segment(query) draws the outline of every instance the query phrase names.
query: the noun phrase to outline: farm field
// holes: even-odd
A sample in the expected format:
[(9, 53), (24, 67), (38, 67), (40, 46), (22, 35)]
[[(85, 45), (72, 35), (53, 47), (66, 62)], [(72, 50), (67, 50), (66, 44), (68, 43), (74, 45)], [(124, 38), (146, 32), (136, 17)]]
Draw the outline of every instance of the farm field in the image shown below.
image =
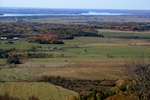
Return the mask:
[[(129, 60), (134, 58), (135, 57), (143, 55), (147, 58), (149, 57), (150, 51), (150, 47), (149, 49), (150, 44), (148, 39), (125, 39), (109, 38), (87, 37), (76, 37), (75, 39), (71, 40), (64, 40), (65, 44), (61, 45), (51, 44), (45, 44), (27, 43), (26, 41), (22, 42), (18, 46), (17, 41), (11, 46), (11, 47), (15, 47), (19, 49), (28, 50), (31, 46), (35, 45), (42, 46), (42, 49), (46, 48), (50, 46), (54, 46), (62, 48), (62, 50), (46, 51), (46, 53), (52, 54), (55, 56), (52, 58), (36, 58), (28, 59), (28, 61), (23, 64), (17, 65), (13, 68), (9, 68), (5, 67), (0, 71), (0, 76), (1, 80), (6, 81), (29, 80), (33, 80), (34, 77), (43, 76), (41, 75), (59, 76), (71, 78), (88, 79), (93, 79), (91, 80), (100, 79), (116, 79), (123, 78), (124, 76), (122, 72), (123, 65), (125, 64), (126, 60)], [(3, 43), (1, 43), (3, 49), (4, 48), (10, 48), (10, 46)], [(36, 52), (43, 52), (40, 47), (40, 49)], [(3, 64), (4, 62), (3, 58), (0, 60)], [(5, 66), (9, 66), (11, 65), (7, 65)]]
[(3, 82), (5, 83), (0, 83), (0, 95), (5, 95), (3, 94), (8, 93), (10, 96), (19, 98), (21, 100), (28, 100), (28, 98), (33, 96), (33, 95), (37, 98), (41, 100), (64, 100), (68, 97), (72, 96), (77, 95), (77, 93), (63, 88), (58, 86), (53, 85), (49, 83), (45, 83), (41, 82), (37, 83), (38, 82)]
[[(20, 98), (27, 98), (33, 95), (41, 100), (49, 100), (50, 97), (53, 100), (59, 100), (60, 97), (64, 100), (68, 97), (78, 94), (69, 90), (65, 90), (60, 87), (52, 85), (49, 83), (42, 83), (36, 82), (40, 77), (44, 75), (51, 76), (59, 76), (64, 77), (68, 79), (93, 80), (101, 80), (108, 79), (113, 80), (122, 79), (126, 78), (123, 72), (123, 66), (125, 62), (134, 58), (135, 57), (143, 55), (147, 58), (149, 58), (150, 52), (150, 48), (149, 39), (130, 39), (110, 38), (88, 37), (76, 37), (72, 40), (64, 40), (65, 44), (61, 45), (51, 44), (43, 44), (29, 43), (23, 40), (18, 46), (18, 41), (14, 41), (14, 44), (11, 45), (11, 47), (15, 47), (21, 50), (28, 50), (32, 46), (43, 46), (36, 52), (43, 52), (43, 49), (52, 46), (59, 47), (63, 50), (46, 51), (46, 53), (52, 54), (55, 56), (52, 58), (35, 58), (29, 59), (23, 64), (15, 65), (8, 65), (2, 66), (6, 63), (4, 59), (0, 59), (1, 64), (0, 76), (0, 80), (5, 82), (0, 83), (1, 90), (0, 95), (3, 95), (5, 90), (12, 96)], [(10, 45), (6, 45), (3, 40), (1, 43), (1, 48), (10, 48)], [(42, 90), (46, 88), (45, 87), (50, 89), (48, 91)], [(17, 82), (19, 81), (32, 81), (30, 82)], [(19, 96), (20, 91), (24, 91), (21, 94)], [(42, 92), (42, 96), (38, 94)], [(86, 53), (85, 51), (86, 48)]]

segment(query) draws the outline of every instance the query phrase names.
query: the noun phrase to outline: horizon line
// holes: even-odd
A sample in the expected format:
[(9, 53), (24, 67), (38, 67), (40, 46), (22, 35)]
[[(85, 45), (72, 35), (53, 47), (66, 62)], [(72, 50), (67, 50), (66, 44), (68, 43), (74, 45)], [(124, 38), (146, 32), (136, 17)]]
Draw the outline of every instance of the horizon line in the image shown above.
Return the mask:
[(150, 10), (150, 9), (131, 9), (117, 8), (55, 8), (41, 7), (12, 7), (4, 6), (0, 6), (0, 8), (11, 8), (15, 9), (24, 8), (39, 9), (69, 9), (82, 10), (80, 9), (87, 10)]

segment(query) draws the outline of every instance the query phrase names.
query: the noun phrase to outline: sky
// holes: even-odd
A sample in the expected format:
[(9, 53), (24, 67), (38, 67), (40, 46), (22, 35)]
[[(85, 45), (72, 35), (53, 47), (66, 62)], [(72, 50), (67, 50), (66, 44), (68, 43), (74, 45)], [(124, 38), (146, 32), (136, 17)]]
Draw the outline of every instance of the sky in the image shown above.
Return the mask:
[(42, 8), (76, 8), (81, 9), (79, 8), (84, 9), (137, 9), (150, 10), (150, 0), (0, 0), (0, 7), (25, 7)]

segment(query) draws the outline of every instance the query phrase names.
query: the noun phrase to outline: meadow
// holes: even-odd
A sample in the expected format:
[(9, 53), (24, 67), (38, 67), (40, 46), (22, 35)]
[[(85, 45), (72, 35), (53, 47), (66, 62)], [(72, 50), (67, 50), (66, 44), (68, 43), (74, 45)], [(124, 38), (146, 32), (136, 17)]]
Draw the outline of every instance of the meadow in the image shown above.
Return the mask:
[(53, 85), (49, 83), (45, 83), (41, 82), (40, 83), (34, 82), (6, 82), (4, 83), (0, 83), (0, 95), (5, 95), (3, 94), (8, 93), (10, 96), (19, 98), (21, 100), (27, 100), (34, 95), (34, 96), (40, 100), (64, 100), (68, 97), (75, 95), (77, 95), (77, 93), (72, 91), (70, 91), (61, 87)]
[[(69, 78), (88, 79), (92, 80), (99, 79), (117, 79), (122, 78), (124, 77), (122, 67), (125, 64), (126, 60), (129, 60), (139, 56), (144, 55), (145, 58), (149, 58), (150, 50), (149, 45), (150, 47), (149, 40), (150, 39), (129, 39), (115, 38), (111, 38), (103, 37), (105, 38), (95, 37), (75, 37), (75, 39), (71, 40), (62, 40), (66, 43), (64, 44), (45, 44), (29, 43), (25, 41), (20, 42), (18, 46), (18, 41), (14, 41), (14, 44), (9, 45), (4, 43), (6, 41), (1, 41), (1, 48), (5, 48), (6, 49), (14, 47), (21, 50), (27, 50), (31, 48), (33, 46), (40, 46), (43, 48), (38, 48), (36, 52), (42, 52), (45, 48), (52, 47), (60, 47), (61, 49), (62, 50), (44, 51), (44, 52), (50, 54), (54, 55), (54, 57), (52, 58), (32, 58), (28, 59), (28, 61), (23, 64), (18, 65), (17, 64), (15, 68), (7, 68), (11, 65), (6, 64), (4, 68), (2, 66), (1, 74), (0, 76), (2, 81), (12, 80), (10, 81), (25, 80), (33, 80), (33, 78), (38, 76), (45, 75), (60, 76)], [(0, 61), (4, 64), (4, 59), (1, 59)], [(148, 33), (141, 33), (142, 35), (146, 35)], [(125, 34), (129, 34), (129, 33), (124, 33), (124, 32), (120, 35)], [(134, 35), (136, 33), (130, 33), (131, 34), (129, 35)], [(110, 37), (110, 33), (102, 33), (105, 34), (109, 34)], [(114, 36), (114, 33), (111, 34)], [(121, 33), (117, 33), (115, 34), (119, 34)], [(15, 79), (11, 78), (15, 77)]]

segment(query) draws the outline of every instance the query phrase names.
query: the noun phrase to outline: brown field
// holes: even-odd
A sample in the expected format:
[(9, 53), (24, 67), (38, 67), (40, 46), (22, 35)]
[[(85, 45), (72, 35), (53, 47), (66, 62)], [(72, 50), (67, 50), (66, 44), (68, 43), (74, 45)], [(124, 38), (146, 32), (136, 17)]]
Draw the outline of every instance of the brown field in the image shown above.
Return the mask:
[[(102, 60), (96, 59), (92, 61), (89, 60), (91, 59), (81, 59), (83, 60), (76, 59), (72, 59), (72, 61), (68, 62), (28, 62), (24, 64), (20, 65), (17, 65), (16, 68), (8, 68), (1, 70), (1, 73), (0, 78), (3, 78), (4, 81), (14, 81), (25, 80), (23, 81), (29, 80), (34, 81), (35, 79), (33, 78), (38, 77), (45, 75), (52, 76), (59, 76), (74, 79), (86, 79), (90, 80), (113, 79), (117, 79), (124, 78), (123, 70), (124, 60), (126, 59), (122, 59), (120, 62), (120, 59), (112, 58), (114, 59), (108, 59)], [(115, 65), (114, 63), (115, 61)]]

